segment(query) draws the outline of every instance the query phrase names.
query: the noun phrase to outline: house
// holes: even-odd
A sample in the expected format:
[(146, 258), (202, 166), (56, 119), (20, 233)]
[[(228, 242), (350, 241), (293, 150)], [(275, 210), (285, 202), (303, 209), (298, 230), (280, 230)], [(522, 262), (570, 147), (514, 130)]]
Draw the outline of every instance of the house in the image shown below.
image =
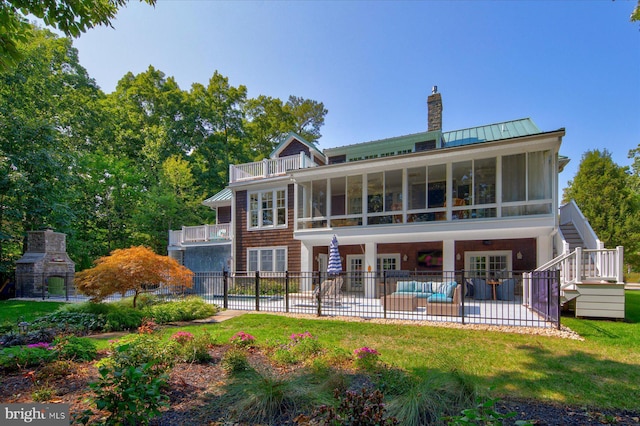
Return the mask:
[[(276, 148), (267, 160), (230, 166), (228, 187), (203, 202), (217, 212), (217, 223), (170, 231), (168, 253), (195, 272), (227, 270), (232, 273), (303, 271), (326, 271), (329, 242), (334, 234), (338, 237), (344, 270), (348, 273), (343, 290), (371, 298), (379, 296), (377, 288), (351, 272), (376, 272), (392, 270), (509, 272), (518, 276), (524, 288), (529, 273), (544, 265), (546, 269), (565, 266), (564, 301), (577, 300), (582, 282), (622, 281), (622, 249), (614, 249), (615, 255), (607, 254), (607, 276), (599, 273), (600, 258), (589, 270), (597, 276), (584, 277), (578, 261), (568, 270), (568, 254), (576, 252), (562, 235), (570, 230), (580, 236), (579, 248), (604, 250), (575, 204), (568, 206), (571, 212), (559, 216), (558, 175), (570, 160), (559, 153), (565, 129), (541, 131), (529, 117), (452, 131), (442, 130), (443, 99), (436, 87), (428, 98), (427, 131), (402, 136), (321, 150), (294, 133), (289, 134)], [(619, 315), (620, 309), (612, 304), (605, 315)], [(613, 297), (619, 305), (621, 286), (616, 285)]]

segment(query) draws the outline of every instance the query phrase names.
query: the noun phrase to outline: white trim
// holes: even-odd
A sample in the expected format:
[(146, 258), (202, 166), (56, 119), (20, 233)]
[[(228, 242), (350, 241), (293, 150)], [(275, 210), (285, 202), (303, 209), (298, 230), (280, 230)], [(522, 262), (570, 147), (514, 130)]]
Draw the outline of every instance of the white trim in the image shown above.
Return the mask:
[[(483, 250), (479, 251), (465, 251), (464, 256), (464, 270), (471, 271), (475, 270), (471, 264), (470, 266), (470, 257), (479, 257), (500, 256), (506, 256), (506, 267), (503, 269), (510, 273), (513, 269), (513, 258), (512, 260), (513, 252), (510, 250)], [(485, 273), (489, 273), (497, 271), (489, 268), (489, 263), (487, 258)], [(502, 278), (508, 278), (506, 277), (499, 277)]]
[[(246, 207), (247, 213), (247, 230), (252, 231), (270, 229), (288, 228), (288, 186), (280, 187), (263, 190), (259, 190), (247, 191), (247, 203)], [(277, 196), (281, 190), (284, 194), (285, 223), (283, 224), (262, 225), (263, 215), (262, 200), (263, 194), (271, 193), (272, 197), (272, 207), (271, 207), (273, 222), (276, 223), (278, 215)], [(251, 207), (251, 196), (258, 194), (258, 208), (257, 212), (258, 216), (258, 226), (251, 226), (251, 216), (252, 212)]]
[[(250, 252), (257, 252), (257, 271), (262, 272), (286, 272), (288, 263), (288, 246), (266, 246), (262, 247), (251, 247), (246, 249), (246, 273), (257, 272), (250, 268)], [(272, 270), (264, 270), (262, 266), (262, 262), (261, 253), (263, 251), (269, 251), (269, 249), (272, 253)], [(273, 270), (276, 266), (277, 262), (276, 253), (279, 250), (284, 250), (284, 270)]]

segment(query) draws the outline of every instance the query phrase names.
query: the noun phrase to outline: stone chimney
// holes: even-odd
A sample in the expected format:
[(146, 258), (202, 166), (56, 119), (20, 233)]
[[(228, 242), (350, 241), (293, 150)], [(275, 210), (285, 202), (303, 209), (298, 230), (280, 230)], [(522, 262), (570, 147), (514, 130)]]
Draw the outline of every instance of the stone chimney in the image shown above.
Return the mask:
[(433, 86), (432, 93), (428, 98), (427, 102), (428, 106), (428, 132), (442, 130), (442, 115), (443, 107), (442, 103), (441, 94), (437, 92), (437, 86)]

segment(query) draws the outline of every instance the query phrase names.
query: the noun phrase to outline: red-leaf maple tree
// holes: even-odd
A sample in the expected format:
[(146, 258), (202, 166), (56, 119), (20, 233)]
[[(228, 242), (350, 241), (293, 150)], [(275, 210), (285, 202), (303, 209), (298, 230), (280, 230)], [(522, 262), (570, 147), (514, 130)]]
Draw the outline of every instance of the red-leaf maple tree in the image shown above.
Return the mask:
[(78, 290), (84, 294), (90, 296), (92, 301), (100, 301), (113, 294), (119, 293), (123, 295), (129, 291), (134, 291), (133, 304), (135, 308), (138, 295), (158, 286), (166, 287), (172, 290), (181, 290), (192, 286), (192, 272), (169, 257), (158, 255), (148, 248), (143, 246), (137, 246), (126, 249), (117, 249), (95, 261), (95, 267), (77, 273), (75, 277), (75, 283)]

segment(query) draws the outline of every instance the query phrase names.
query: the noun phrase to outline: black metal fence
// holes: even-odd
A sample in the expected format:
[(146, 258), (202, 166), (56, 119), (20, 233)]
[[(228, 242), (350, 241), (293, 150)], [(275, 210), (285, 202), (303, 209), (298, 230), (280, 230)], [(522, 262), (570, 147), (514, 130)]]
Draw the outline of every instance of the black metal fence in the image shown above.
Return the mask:
[[(235, 274), (223, 272), (195, 272), (192, 286), (180, 289), (154, 288), (147, 291), (163, 298), (172, 299), (195, 295), (227, 309), (308, 314), (323, 316), (347, 316), (384, 319), (457, 322), (463, 324), (486, 324), (500, 326), (560, 327), (559, 278), (558, 273), (532, 274), (532, 279), (524, 280), (520, 271), (502, 271), (492, 276), (480, 271), (430, 272), (402, 271), (387, 271), (383, 273), (356, 272), (344, 273), (334, 276), (319, 272), (302, 272)], [(87, 300), (86, 296), (77, 293), (65, 280), (65, 288), (52, 293), (50, 283), (43, 287), (42, 299)], [(123, 295), (114, 295), (108, 300), (114, 300), (133, 295), (129, 292)]]

